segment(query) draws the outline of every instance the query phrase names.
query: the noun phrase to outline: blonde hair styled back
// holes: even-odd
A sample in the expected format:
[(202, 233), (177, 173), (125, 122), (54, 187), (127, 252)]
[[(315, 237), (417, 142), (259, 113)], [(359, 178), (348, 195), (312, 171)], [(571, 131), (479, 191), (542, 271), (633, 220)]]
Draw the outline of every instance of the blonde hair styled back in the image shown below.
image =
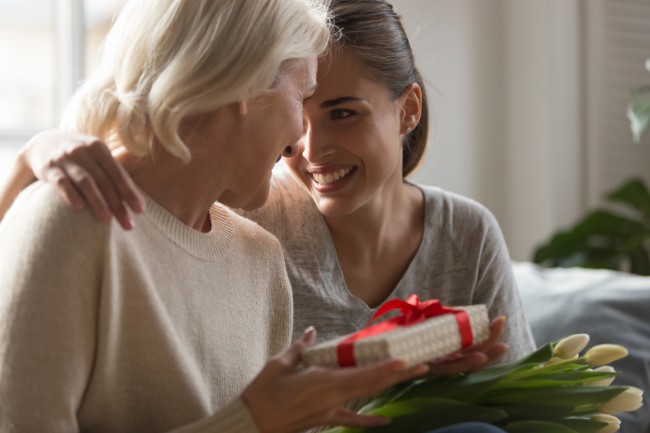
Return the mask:
[(177, 133), (181, 122), (187, 116), (208, 112), (231, 103), (260, 95), (271, 89), (281, 76), (284, 64), (289, 60), (316, 57), (326, 49), (329, 39), (326, 2), (315, 0), (130, 0), (123, 9), (106, 38), (101, 66), (78, 91), (65, 114), (62, 127), (95, 135), (113, 145), (116, 139), (135, 155), (149, 155), (154, 137), (172, 154), (187, 162), (192, 155)]

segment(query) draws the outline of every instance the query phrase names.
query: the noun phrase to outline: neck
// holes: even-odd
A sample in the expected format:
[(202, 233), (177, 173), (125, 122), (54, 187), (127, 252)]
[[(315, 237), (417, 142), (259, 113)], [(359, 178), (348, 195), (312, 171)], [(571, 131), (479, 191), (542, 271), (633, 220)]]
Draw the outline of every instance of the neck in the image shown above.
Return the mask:
[(372, 199), (372, 203), (346, 217), (327, 220), (335, 247), (339, 264), (347, 286), (351, 293), (372, 307), (379, 305), (392, 293), (408, 268), (420, 245), (424, 230), (424, 200), (420, 190), (410, 185), (400, 182), (399, 189), (390, 194), (383, 194), (381, 201), (376, 197)]
[[(123, 149), (115, 155), (118, 160), (124, 167), (138, 187), (158, 204), (182, 222), (198, 231), (210, 231), (209, 209), (221, 192), (215, 185), (224, 184), (214, 180), (219, 177), (219, 168), (213, 166), (210, 174), (207, 178), (205, 171), (200, 169), (197, 158), (186, 164), (164, 150), (160, 150), (153, 156), (137, 157)], [(210, 184), (204, 179), (211, 179)]]
[(364, 257), (368, 260), (382, 256), (393, 251), (401, 244), (401, 240), (415, 236), (421, 235), (423, 224), (423, 199), (420, 190), (409, 184), (402, 182), (389, 190), (385, 189), (362, 207), (351, 214), (341, 217), (325, 217), (338, 253), (342, 251), (353, 252), (355, 256), (360, 258)]

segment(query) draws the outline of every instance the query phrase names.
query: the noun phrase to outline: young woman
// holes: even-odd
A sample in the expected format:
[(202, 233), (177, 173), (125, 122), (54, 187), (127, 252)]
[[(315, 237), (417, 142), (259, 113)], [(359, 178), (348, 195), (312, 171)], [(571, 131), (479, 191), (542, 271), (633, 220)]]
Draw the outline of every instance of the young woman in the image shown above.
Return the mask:
[(329, 33), (324, 10), (304, 0), (136, 0), (128, 3), (107, 38), (102, 68), (82, 87), (70, 107), (68, 127), (92, 133), (109, 143), (124, 170), (133, 180), (147, 210), (134, 217), (139, 229), (129, 232), (96, 221), (90, 212), (74, 212), (62, 204), (51, 185), (38, 183), (25, 190), (0, 224), (0, 431), (5, 432), (296, 432), (321, 424), (374, 425), (386, 422), (383, 417), (365, 417), (344, 409), (343, 404), (426, 372), (426, 366), (407, 367), (397, 360), (366, 367), (341, 370), (298, 369), (300, 351), (315, 339), (311, 330), (285, 352), (291, 337), (292, 299), (279, 244), (270, 234), (230, 211), (227, 206), (253, 208), (262, 204), (268, 194), (271, 169), (284, 150), (289, 153), (303, 133), (302, 105), (316, 87), (316, 58), (326, 47)]
[[(340, 29), (328, 53), (320, 59), (317, 91), (305, 104), (306, 133), (299, 144), (297, 157), (285, 159), (292, 175), (275, 176), (269, 203), (246, 215), (277, 236), (283, 246), (288, 271), (294, 292), (294, 336), (309, 323), (319, 329), (319, 338), (326, 339), (356, 331), (366, 323), (381, 302), (395, 298), (404, 299), (414, 292), (422, 299), (437, 298), (447, 305), (487, 304), (491, 318), (507, 315), (508, 321), (502, 340), (510, 348), (501, 360), (517, 359), (535, 348), (517, 291), (505, 242), (496, 220), (486, 208), (471, 200), (440, 189), (411, 183), (404, 179), (417, 167), (426, 147), (428, 120), (426, 95), (400, 18), (385, 0), (333, 0), (330, 6), (335, 26)], [(469, 368), (475, 368), (495, 358), (505, 349), (496, 345), (487, 358), (475, 353), (467, 360)]]

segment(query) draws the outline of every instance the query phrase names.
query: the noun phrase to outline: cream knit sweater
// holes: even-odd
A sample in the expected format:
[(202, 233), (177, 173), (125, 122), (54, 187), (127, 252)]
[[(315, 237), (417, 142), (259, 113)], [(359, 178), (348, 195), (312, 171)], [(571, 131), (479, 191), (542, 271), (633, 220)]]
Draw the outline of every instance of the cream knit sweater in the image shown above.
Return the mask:
[(149, 199), (146, 212), (135, 219), (136, 229), (127, 233), (114, 224), (98, 223), (89, 211), (77, 212), (68, 209), (50, 186), (37, 183), (24, 192), (0, 225), (0, 432), (168, 432), (253, 432), (257, 431), (248, 411), (238, 396), (267, 360), (290, 344), (292, 301), (280, 246), (272, 236), (222, 206), (211, 208), (212, 232), (201, 234), (187, 227)]

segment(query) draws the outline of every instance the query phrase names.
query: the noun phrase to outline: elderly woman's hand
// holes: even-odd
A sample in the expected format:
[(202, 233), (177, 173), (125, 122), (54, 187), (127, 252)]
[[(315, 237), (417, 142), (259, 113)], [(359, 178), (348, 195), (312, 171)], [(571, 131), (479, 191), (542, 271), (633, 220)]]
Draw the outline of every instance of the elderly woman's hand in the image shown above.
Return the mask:
[(429, 368), (425, 365), (407, 366), (403, 361), (395, 360), (385, 361), (369, 366), (334, 369), (315, 367), (299, 370), (301, 350), (314, 342), (316, 332), (312, 329), (283, 353), (269, 361), (262, 371), (244, 391), (242, 397), (261, 433), (286, 433), (297, 432), (319, 425), (338, 425), (358, 427), (368, 427), (386, 424), (389, 420), (383, 417), (358, 414), (343, 407), (349, 401), (373, 395), (396, 384), (418, 377), (426, 373)]
[(68, 205), (75, 209), (83, 209), (87, 204), (99, 220), (108, 221), (113, 214), (124, 230), (132, 228), (133, 224), (125, 205), (135, 212), (142, 212), (144, 208), (144, 200), (130, 177), (122, 167), (113, 157), (110, 151), (102, 141), (92, 136), (53, 129), (39, 133), (28, 142), (22, 151), (23, 159), (36, 178), (53, 184)]

